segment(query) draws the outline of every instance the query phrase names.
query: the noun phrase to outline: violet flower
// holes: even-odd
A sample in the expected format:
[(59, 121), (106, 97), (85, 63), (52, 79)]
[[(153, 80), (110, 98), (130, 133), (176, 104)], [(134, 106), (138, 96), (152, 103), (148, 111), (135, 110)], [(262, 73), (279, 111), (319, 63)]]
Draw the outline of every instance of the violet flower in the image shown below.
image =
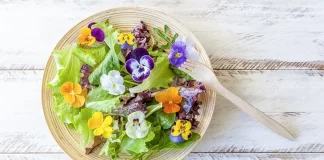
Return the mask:
[(134, 81), (137, 82), (141, 82), (145, 79), (150, 75), (150, 71), (154, 68), (154, 62), (152, 58), (148, 55), (148, 51), (146, 49), (142, 48), (138, 48), (134, 50), (129, 54), (129, 60), (127, 60), (125, 65), (127, 72), (131, 74)]
[(91, 36), (95, 37), (96, 39), (96, 41), (101, 42), (103, 42), (105, 38), (105, 35), (102, 29), (98, 28), (94, 28), (92, 29), (92, 26), (96, 24), (96, 22), (92, 22), (88, 24), (88, 28), (90, 28), (91, 30)]
[(180, 67), (183, 63), (187, 61), (187, 59), (190, 59), (198, 61), (199, 59), (199, 54), (197, 50), (195, 48), (195, 43), (190, 39), (186, 37), (179, 36), (176, 40), (172, 45), (169, 56), (169, 60), (170, 64), (176, 67)]

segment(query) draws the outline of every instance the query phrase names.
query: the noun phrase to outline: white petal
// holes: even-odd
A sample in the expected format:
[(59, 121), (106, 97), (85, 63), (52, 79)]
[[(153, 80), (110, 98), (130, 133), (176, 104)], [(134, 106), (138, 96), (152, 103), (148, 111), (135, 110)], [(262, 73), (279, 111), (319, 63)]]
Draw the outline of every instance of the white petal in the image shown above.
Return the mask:
[(111, 77), (120, 76), (120, 72), (116, 70), (111, 70), (110, 72), (109, 70), (108, 76), (113, 76)]
[(136, 132), (136, 137), (139, 138), (143, 138), (148, 134), (149, 130), (148, 128), (147, 130), (140, 132)]
[(114, 86), (116, 87), (112, 87), (112, 90), (115, 90), (112, 92), (119, 94), (117, 95), (122, 94), (125, 92), (125, 86), (121, 84), (115, 84)]
[(184, 42), (187, 46), (190, 46), (195, 47), (196, 46), (193, 40), (185, 36), (178, 36), (176, 40), (176, 41), (180, 41)]
[(185, 53), (187, 58), (192, 60), (199, 61), (199, 52), (193, 47), (187, 46), (186, 49)]
[(100, 82), (103, 89), (108, 91), (111, 87), (112, 89), (112, 84), (109, 78), (110, 77), (104, 74), (100, 77)]
[(137, 138), (136, 132), (137, 134), (136, 130), (136, 127), (134, 126), (130, 126), (126, 124), (126, 133), (130, 138), (135, 139)]
[(138, 129), (141, 131), (144, 131), (149, 129), (149, 126), (148, 128), (147, 124), (145, 120), (142, 122), (141, 122)]

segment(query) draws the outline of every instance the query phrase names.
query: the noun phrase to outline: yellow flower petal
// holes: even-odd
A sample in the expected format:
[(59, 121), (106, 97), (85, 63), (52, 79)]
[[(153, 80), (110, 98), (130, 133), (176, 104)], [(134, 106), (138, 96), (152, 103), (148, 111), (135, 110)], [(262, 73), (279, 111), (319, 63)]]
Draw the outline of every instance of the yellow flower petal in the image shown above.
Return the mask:
[(71, 94), (66, 94), (64, 95), (64, 99), (67, 103), (71, 104), (75, 102), (75, 96)]
[(87, 28), (82, 28), (81, 31), (81, 35), (87, 37), (91, 35), (91, 29), (86, 27)]
[(133, 34), (129, 32), (128, 34), (127, 32), (127, 36), (125, 40), (126, 40), (129, 45), (133, 45), (134, 44), (134, 40), (135, 38)]
[(103, 124), (103, 126), (107, 127), (108, 126), (112, 124), (113, 120), (114, 119), (110, 116), (107, 116), (104, 121)]
[(185, 129), (186, 131), (191, 130), (192, 125), (191, 125), (190, 121), (186, 121), (183, 125), (185, 126)]
[(83, 106), (85, 101), (85, 97), (83, 96), (77, 95), (76, 94), (74, 103), (72, 103), (72, 107), (77, 108), (79, 108)]
[(93, 133), (95, 136), (99, 136), (103, 134), (104, 133), (104, 129), (100, 127), (101, 128), (96, 128), (93, 132)]
[(81, 94), (82, 90), (82, 88), (80, 84), (78, 83), (74, 83), (73, 86), (73, 90), (75, 94)]
[(189, 140), (187, 139), (191, 138), (191, 130), (186, 131), (182, 132), (182, 134), (181, 134), (184, 140)]
[(102, 134), (104, 138), (108, 138), (111, 137), (113, 130), (113, 128), (111, 127), (105, 127), (103, 128), (104, 132), (103, 134)]
[(171, 128), (171, 133), (173, 136), (177, 136), (180, 135), (180, 131), (178, 127), (174, 126)]
[(124, 34), (122, 34), (122, 33), (118, 35), (118, 44), (124, 44), (125, 43)]
[(91, 46), (96, 40), (96, 38), (91, 36), (90, 40), (88, 42), (88, 46)]
[(72, 92), (73, 88), (73, 83), (71, 82), (65, 82), (60, 88), (60, 94), (64, 95), (69, 94)]
[(102, 112), (95, 112), (92, 116), (88, 121), (88, 127), (91, 129), (99, 128), (102, 124), (103, 122), (103, 116)]
[(83, 88), (81, 94), (80, 95), (84, 96), (86, 99), (88, 91), (87, 88)]

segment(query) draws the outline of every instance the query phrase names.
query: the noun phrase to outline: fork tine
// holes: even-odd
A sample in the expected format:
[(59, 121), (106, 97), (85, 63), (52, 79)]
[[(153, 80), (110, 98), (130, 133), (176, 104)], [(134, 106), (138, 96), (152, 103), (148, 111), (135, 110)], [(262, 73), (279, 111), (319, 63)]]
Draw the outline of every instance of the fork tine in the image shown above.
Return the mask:
[(200, 62), (188, 59), (187, 59), (186, 63), (188, 63), (194, 65), (199, 65), (200, 63)]
[(187, 68), (194, 69), (195, 67), (196, 66), (190, 63), (185, 62), (182, 66)]
[(181, 67), (177, 68), (186, 73), (192, 73), (192, 70), (190, 70), (186, 68), (185, 69), (182, 65)]

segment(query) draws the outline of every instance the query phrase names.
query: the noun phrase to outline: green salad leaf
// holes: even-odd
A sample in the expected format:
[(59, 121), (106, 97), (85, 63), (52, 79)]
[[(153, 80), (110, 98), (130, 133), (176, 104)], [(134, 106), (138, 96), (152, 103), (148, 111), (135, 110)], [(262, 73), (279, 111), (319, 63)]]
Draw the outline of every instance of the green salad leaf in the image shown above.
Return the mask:
[(79, 46), (78, 45), (73, 53), (76, 57), (77, 57), (82, 61), (87, 64), (93, 68), (94, 68), (99, 64), (100, 64), (105, 57), (108, 51), (108, 49), (107, 47), (103, 45), (103, 46), (88, 48), (83, 47)]
[(130, 92), (132, 93), (136, 93), (140, 92), (154, 88), (158, 89), (162, 88), (166, 88), (170, 87), (167, 85), (174, 80), (173, 79), (175, 76), (171, 69), (169, 67), (168, 57), (158, 57), (154, 68), (151, 72), (149, 77), (142, 82), (143, 83), (135, 87), (129, 89)]
[(58, 117), (63, 123), (72, 124), (74, 123), (74, 116), (79, 114), (80, 110), (81, 109), (76, 108), (73, 108), (71, 104), (69, 104), (64, 101), (64, 97), (62, 95), (56, 94), (58, 95), (54, 95), (55, 102), (55, 106), (54, 104), (53, 109), (54, 111)]
[(80, 81), (80, 76), (81, 76), (80, 72), (81, 66), (81, 61), (72, 53), (75, 49), (76, 45), (69, 45), (71, 46), (67, 46), (60, 50), (54, 50), (53, 54), (56, 64), (57, 73), (55, 78), (47, 85), (52, 88), (53, 88), (61, 85), (66, 82), (71, 82), (75, 83)]
[(104, 99), (100, 99), (92, 101), (86, 101), (85, 103), (85, 107), (87, 108), (91, 108), (95, 110), (96, 111), (108, 112), (109, 113), (114, 109), (116, 108), (119, 103), (120, 105), (120, 94), (119, 96), (115, 96), (111, 95), (112, 96)]
[(87, 103), (91, 102), (104, 100), (115, 97), (115, 96), (108, 93), (108, 91), (104, 90), (100, 85), (99, 87), (93, 88), (89, 92), (87, 95), (86, 102)]
[(164, 25), (164, 29), (163, 31), (157, 28), (153, 28), (153, 32), (158, 36), (158, 44), (159, 48), (163, 49), (162, 50), (166, 49), (170, 49), (172, 45), (175, 41), (178, 36), (177, 32), (173, 37), (170, 37), (170, 30), (168, 26), (166, 25)]
[(184, 148), (192, 144), (196, 141), (200, 139), (201, 136), (197, 133), (192, 132), (192, 137), (188, 140), (185, 141), (181, 143), (176, 143), (172, 142), (170, 138), (169, 139), (170, 133), (170, 131), (166, 132), (165, 132), (159, 143), (159, 150), (168, 149), (179, 149)]
[(172, 66), (173, 67), (170, 67), (173, 72), (176, 76), (176, 77), (185, 78), (187, 80), (194, 80), (191, 76), (177, 68)]
[(99, 155), (109, 156), (113, 159), (115, 159), (119, 157), (118, 155), (121, 151), (121, 141), (126, 134), (125, 132), (119, 131), (113, 131), (118, 133), (113, 134), (111, 138), (107, 139), (106, 143), (105, 143), (100, 152)]
[(162, 127), (163, 129), (167, 129), (171, 128), (175, 121), (176, 115), (175, 113), (169, 114), (165, 113), (161, 108), (160, 110), (156, 111), (156, 117), (157, 115), (156, 119)]
[(127, 153), (129, 153), (133, 155), (136, 154), (146, 152), (150, 151), (149, 150), (146, 145), (146, 142), (148, 142), (154, 139), (155, 135), (152, 131), (149, 131), (148, 135), (145, 137), (141, 139), (133, 139), (127, 136), (126, 136), (122, 139), (121, 146), (121, 150)]
[(146, 117), (148, 117), (156, 111), (162, 108), (162, 103), (157, 103), (159, 104), (155, 104), (153, 105), (147, 106), (147, 111), (148, 111), (146, 115)]
[(80, 110), (82, 111), (77, 115), (74, 118), (75, 123), (74, 124), (75, 127), (77, 132), (82, 135), (81, 142), (81, 146), (85, 148), (86, 147), (92, 142), (94, 138), (93, 131), (94, 130), (89, 129), (88, 126), (88, 121), (92, 116), (95, 112), (93, 109), (89, 108), (85, 108)]
[(105, 58), (100, 64), (97, 68), (95, 68), (93, 72), (90, 74), (89, 78), (89, 82), (92, 84), (100, 84), (100, 77), (104, 74), (109, 74), (107, 73), (111, 70), (120, 70), (120, 66), (118, 58), (114, 50), (112, 48), (108, 53)]

